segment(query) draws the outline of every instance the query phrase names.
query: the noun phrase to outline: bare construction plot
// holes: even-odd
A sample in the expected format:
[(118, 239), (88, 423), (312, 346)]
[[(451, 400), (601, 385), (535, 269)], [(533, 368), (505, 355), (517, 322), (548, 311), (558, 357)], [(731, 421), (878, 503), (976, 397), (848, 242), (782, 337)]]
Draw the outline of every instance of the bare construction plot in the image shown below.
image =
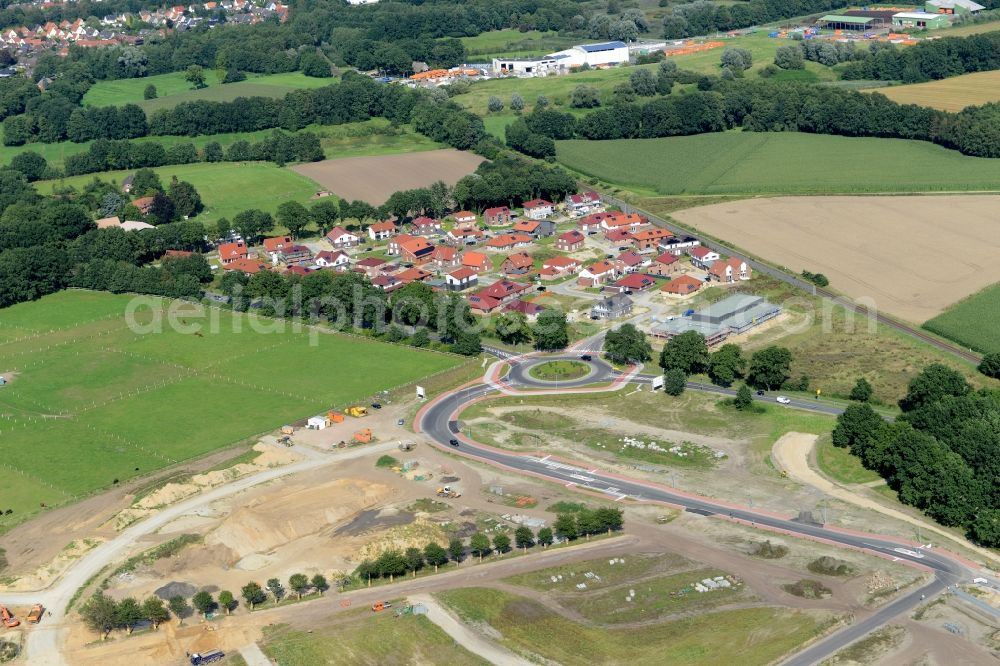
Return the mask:
[(291, 168), (295, 171), (312, 179), (340, 197), (349, 200), (361, 200), (377, 206), (385, 202), (393, 192), (428, 186), (437, 181), (453, 185), (463, 177), (473, 172), (485, 159), (473, 153), (449, 149), (416, 153), (336, 159), (298, 165)]
[(674, 213), (676, 219), (760, 257), (797, 272), (806, 270), (827, 275), (833, 288), (857, 299), (869, 299), (878, 309), (916, 323), (930, 319), (955, 302), (1000, 280), (1000, 239), (996, 219), (1000, 196), (982, 195), (956, 196), (828, 197), (796, 197), (751, 199), (700, 207)]

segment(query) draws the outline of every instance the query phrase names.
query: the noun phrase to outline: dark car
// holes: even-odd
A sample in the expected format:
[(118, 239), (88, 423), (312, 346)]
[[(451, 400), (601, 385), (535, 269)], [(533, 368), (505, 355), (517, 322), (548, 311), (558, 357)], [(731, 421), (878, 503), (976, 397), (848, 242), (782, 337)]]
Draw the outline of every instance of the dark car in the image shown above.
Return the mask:
[(615, 255), (611, 254), (607, 254), (606, 257), (607, 258), (609, 259), (614, 258)]
[(372, 403), (371, 406), (374, 409), (381, 409), (382, 405), (379, 403)]
[(582, 361), (588, 361), (588, 362), (592, 360), (592, 355), (588, 354), (585, 354), (580, 357)]
[(538, 292), (545, 292), (547, 289), (547, 287), (545, 286), (538, 286), (537, 289)]
[(456, 439), (453, 438), (449, 440), (449, 444), (454, 447), (458, 447), (460, 442)]
[(766, 393), (762, 390), (757, 390), (756, 393), (757, 396), (764, 396), (765, 394)]
[(629, 248), (628, 246), (622, 246), (618, 248), (618, 251), (623, 252), (624, 252), (630, 249)]

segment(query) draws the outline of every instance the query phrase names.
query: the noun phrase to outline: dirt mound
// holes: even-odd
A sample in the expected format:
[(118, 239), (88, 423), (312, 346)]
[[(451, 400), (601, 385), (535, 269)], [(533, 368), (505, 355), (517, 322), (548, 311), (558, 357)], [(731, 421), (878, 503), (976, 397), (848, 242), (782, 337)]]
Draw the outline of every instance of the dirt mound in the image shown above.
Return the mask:
[(221, 525), (206, 537), (206, 545), (224, 545), (231, 549), (239, 559), (255, 553), (265, 553), (279, 546), (326, 529), (388, 498), (393, 490), (387, 485), (352, 479), (341, 479), (319, 485), (305, 485), (289, 486), (280, 492), (257, 498), (248, 505), (235, 510)]
[(195, 586), (188, 583), (173, 581), (153, 591), (154, 595), (165, 601), (177, 596), (188, 598), (195, 594), (198, 590)]
[(408, 525), (391, 528), (382, 535), (362, 547), (358, 553), (358, 560), (375, 559), (385, 551), (394, 550), (402, 552), (411, 547), (422, 548), (432, 541), (445, 546), (448, 542), (449, 536), (440, 525), (424, 520), (418, 520)]

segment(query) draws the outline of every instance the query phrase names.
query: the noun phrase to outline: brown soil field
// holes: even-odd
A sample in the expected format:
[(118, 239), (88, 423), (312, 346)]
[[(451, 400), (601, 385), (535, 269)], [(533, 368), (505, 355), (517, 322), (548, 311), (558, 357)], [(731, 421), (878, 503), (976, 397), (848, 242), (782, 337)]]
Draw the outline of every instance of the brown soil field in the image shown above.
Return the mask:
[(677, 220), (795, 272), (806, 270), (827, 275), (832, 288), (856, 299), (866, 299), (880, 310), (918, 324), (940, 314), (946, 307), (1000, 280), (1000, 239), (995, 218), (1000, 196), (984, 195), (957, 196), (811, 197), (760, 198), (716, 204), (672, 213)]
[(969, 74), (923, 83), (875, 89), (867, 92), (878, 92), (899, 103), (926, 106), (942, 110), (956, 112), (972, 105), (979, 105), (1000, 100), (1000, 71), (988, 71)]
[(460, 179), (473, 172), (484, 159), (474, 153), (448, 149), (415, 153), (335, 159), (293, 166), (293, 170), (317, 182), (343, 199), (365, 201), (376, 206), (383, 204), (393, 192), (428, 186), (437, 181), (443, 181), (452, 186)]

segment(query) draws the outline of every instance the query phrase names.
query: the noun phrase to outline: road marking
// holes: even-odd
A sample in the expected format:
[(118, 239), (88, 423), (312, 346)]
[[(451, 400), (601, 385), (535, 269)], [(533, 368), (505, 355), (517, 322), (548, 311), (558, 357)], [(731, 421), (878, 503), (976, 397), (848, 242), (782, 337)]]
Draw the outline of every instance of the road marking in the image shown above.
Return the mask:
[(543, 463), (548, 460), (551, 456), (552, 455), (548, 455), (543, 458), (542, 458), (538, 461)]
[(614, 500), (617, 502), (618, 502), (626, 498), (628, 496), (624, 494), (623, 494)]
[(577, 485), (575, 482), (570, 482), (565, 484), (565, 487), (569, 488), (573, 487)]

